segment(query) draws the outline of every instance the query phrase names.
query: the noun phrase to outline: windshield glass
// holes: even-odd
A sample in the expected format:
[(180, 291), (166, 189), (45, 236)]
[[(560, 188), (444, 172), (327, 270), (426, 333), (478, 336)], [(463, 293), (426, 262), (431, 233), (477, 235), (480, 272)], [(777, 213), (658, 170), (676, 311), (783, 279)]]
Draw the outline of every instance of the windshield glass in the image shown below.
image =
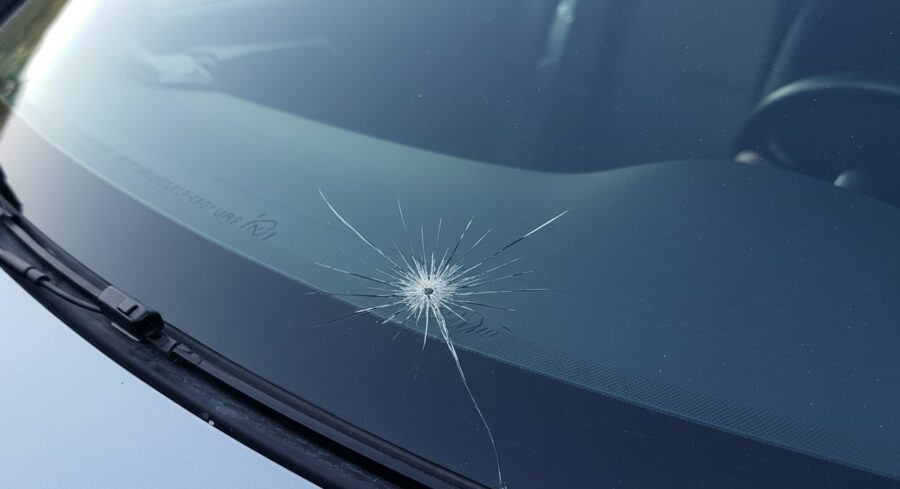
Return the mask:
[[(34, 221), (78, 259), (153, 305), (177, 328), (255, 375), (391, 443), (486, 486), (578, 486), (616, 476), (648, 487), (646, 451), (660, 454), (656, 472), (689, 453), (696, 439), (653, 423), (682, 424), (732, 441), (728, 464), (788, 477), (835, 472), (875, 484), (900, 479), (900, 300), (900, 167), (893, 129), (900, 125), (900, 48), (892, 35), (900, 25), (900, 7), (890, 2), (659, 0), (460, 0), (426, 5), (415, 1), (211, 0), (30, 0), (0, 31), (0, 92), (9, 112), (0, 145), (0, 163)], [(773, 450), (785, 458), (784, 466), (756, 459), (752, 450)], [(629, 439), (630, 454), (604, 446), (616, 437)], [(53, 158), (69, 161), (64, 170), (39, 170)], [(684, 482), (716, 478), (685, 469)], [(208, 261), (217, 264), (178, 279), (178, 274)], [(154, 217), (126, 219), (132, 209), (151, 210)], [(168, 230), (148, 237), (145, 230), (166, 225)], [(88, 176), (103, 188), (77, 183)]]

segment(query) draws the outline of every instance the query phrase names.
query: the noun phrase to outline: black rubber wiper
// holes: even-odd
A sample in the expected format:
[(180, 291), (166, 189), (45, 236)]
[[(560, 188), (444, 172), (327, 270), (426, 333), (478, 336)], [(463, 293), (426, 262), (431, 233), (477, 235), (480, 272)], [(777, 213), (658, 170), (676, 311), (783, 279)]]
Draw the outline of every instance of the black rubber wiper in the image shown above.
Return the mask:
[[(101, 313), (110, 319), (113, 324), (134, 339), (139, 341), (156, 335), (162, 330), (164, 323), (160, 314), (111, 285), (94, 277), (88, 278), (75, 271), (44, 246), (27, 230), (31, 227), (19, 212), (19, 206), (9, 200), (16, 198), (4, 181), (0, 178), (0, 225), (8, 231), (33, 255), (39, 259), (40, 264), (8, 249), (0, 247), (0, 265), (72, 304), (94, 312)], [(63, 289), (57, 281), (58, 277), (73, 286), (83, 297)]]
[(102, 312), (101, 308), (96, 304), (80, 298), (73, 294), (66, 291), (58, 286), (47, 273), (19, 256), (5, 249), (0, 248), (0, 264), (4, 265), (14, 272), (24, 277), (31, 282), (46, 289), (55, 295), (75, 305), (94, 312)]

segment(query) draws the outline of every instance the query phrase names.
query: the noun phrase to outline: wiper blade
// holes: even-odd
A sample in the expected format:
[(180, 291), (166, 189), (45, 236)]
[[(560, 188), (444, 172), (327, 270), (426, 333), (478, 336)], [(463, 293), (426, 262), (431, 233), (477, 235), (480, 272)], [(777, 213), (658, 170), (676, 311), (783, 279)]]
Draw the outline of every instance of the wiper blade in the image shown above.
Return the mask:
[[(73, 304), (94, 312), (101, 313), (110, 319), (114, 325), (136, 340), (141, 340), (156, 336), (162, 330), (164, 323), (160, 314), (113, 286), (96, 279), (92, 280), (75, 271), (64, 263), (38, 241), (22, 224), (26, 222), (15, 207), (6, 198), (6, 192), (0, 192), (0, 224), (19, 240), (24, 247), (43, 262), (45, 266), (39, 267), (26, 258), (8, 249), (0, 248), (0, 264), (5, 265), (8, 269), (65, 300)], [(61, 288), (54, 280), (48, 271), (70, 283), (85, 297), (84, 299)], [(0, 189), (8, 189), (4, 182), (0, 181)]]
[(99, 306), (95, 304), (82, 299), (62, 289), (57, 285), (53, 281), (49, 275), (23, 258), (5, 249), (0, 248), (0, 263), (6, 266), (14, 272), (24, 277), (31, 282), (46, 289), (55, 295), (71, 303), (94, 312), (102, 312)]

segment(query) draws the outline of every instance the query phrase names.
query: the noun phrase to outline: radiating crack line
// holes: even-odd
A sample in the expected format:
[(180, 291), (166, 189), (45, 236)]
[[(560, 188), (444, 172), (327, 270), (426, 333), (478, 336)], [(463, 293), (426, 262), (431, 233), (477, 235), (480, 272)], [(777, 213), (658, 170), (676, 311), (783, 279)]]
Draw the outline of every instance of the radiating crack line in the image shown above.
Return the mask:
[(398, 213), (410, 247), (409, 254), (403, 252), (395, 242), (392, 247), (399, 260), (394, 259), (365, 236), (338, 212), (320, 189), (319, 194), (330, 211), (355, 235), (391, 265), (390, 272), (371, 265), (367, 265), (387, 278), (382, 279), (320, 263), (325, 268), (376, 283), (384, 287), (367, 287), (381, 293), (338, 293), (333, 295), (337, 296), (382, 299), (385, 303), (356, 310), (351, 314), (322, 324), (329, 324), (368, 313), (387, 314), (378, 324), (386, 324), (401, 317), (400, 324), (404, 325), (415, 316), (415, 329), (424, 319), (423, 352), (427, 344), (431, 323), (435, 324), (452, 357), (462, 383), (488, 435), (496, 465), (498, 487), (505, 488), (498, 449), (492, 430), (469, 385), (447, 325), (445, 311), (466, 324), (472, 325), (456, 308), (486, 318), (475, 308), (481, 308), (513, 312), (512, 308), (471, 300), (475, 296), (537, 292), (549, 290), (544, 288), (514, 288), (491, 290), (472, 290), (491, 284), (520, 277), (533, 271), (512, 271), (500, 276), (497, 272), (518, 263), (523, 257), (514, 258), (482, 271), (475, 272), (494, 258), (567, 214), (570, 210), (562, 212), (489, 254), (471, 266), (464, 265), (465, 261), (491, 233), (490, 229), (480, 236), (468, 250), (457, 258), (457, 253), (463, 244), (475, 218), (470, 218), (454, 245), (446, 248), (438, 260), (435, 251), (440, 249), (440, 240), (443, 227), (443, 218), (438, 219), (434, 246), (430, 254), (426, 246), (424, 225), (420, 225), (421, 260), (409, 239), (409, 229), (399, 197), (397, 201)]

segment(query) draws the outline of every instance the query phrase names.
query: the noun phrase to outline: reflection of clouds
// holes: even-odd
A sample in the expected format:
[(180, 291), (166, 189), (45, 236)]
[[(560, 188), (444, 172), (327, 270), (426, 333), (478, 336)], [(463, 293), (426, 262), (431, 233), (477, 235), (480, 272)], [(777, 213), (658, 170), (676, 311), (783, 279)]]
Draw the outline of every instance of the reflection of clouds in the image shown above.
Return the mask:
[(214, 81), (213, 76), (203, 60), (189, 54), (156, 54), (134, 44), (133, 55), (127, 59), (130, 70), (141, 79), (152, 83), (202, 86), (211, 86)]

